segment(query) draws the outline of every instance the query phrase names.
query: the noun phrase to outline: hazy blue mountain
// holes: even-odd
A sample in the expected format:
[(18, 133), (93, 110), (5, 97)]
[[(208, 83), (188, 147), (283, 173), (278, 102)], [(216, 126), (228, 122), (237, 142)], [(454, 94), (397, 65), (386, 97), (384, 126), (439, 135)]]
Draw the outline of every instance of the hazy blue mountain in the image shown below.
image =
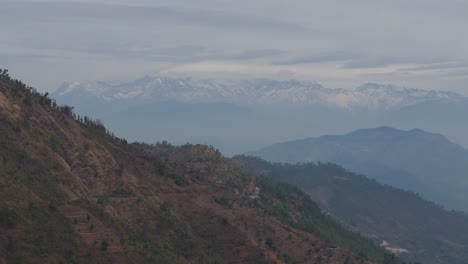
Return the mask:
[(427, 131), (431, 131), (442, 134), (453, 140), (457, 143), (468, 147), (468, 124), (467, 120), (468, 110), (468, 99), (455, 100), (432, 100), (405, 107), (394, 111), (391, 111), (380, 117), (381, 124), (407, 129), (417, 127)]
[(414, 129), (406, 131), (387, 127), (379, 127), (372, 129), (362, 129), (343, 135), (334, 135), (291, 141), (274, 145), (249, 153), (274, 162), (313, 162), (318, 161), (336, 163), (354, 171), (368, 175), (384, 183), (420, 193), (424, 197), (437, 202), (449, 208), (456, 209), (468, 210), (468, 151), (459, 145), (452, 143), (442, 135), (429, 133), (419, 129)]

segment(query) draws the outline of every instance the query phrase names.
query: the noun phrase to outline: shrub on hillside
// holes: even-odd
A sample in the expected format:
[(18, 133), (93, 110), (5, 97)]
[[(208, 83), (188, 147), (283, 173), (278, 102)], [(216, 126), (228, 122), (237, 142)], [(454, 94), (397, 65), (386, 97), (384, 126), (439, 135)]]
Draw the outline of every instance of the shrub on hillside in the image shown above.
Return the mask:
[(10, 228), (15, 227), (19, 220), (19, 213), (17, 209), (15, 208), (2, 208), (0, 211), (0, 226), (4, 227), (8, 227)]

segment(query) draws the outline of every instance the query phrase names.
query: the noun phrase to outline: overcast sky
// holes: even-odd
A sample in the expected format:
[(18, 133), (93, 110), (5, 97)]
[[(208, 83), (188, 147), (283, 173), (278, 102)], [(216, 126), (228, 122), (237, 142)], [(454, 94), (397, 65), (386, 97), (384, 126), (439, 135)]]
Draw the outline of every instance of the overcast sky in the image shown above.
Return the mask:
[(384, 1), (366, 0), (342, 1), (332, 0), (178, 0), (162, 1), (130, 0), (56, 1), (0, 0), (0, 68), (8, 68), (12, 74), (43, 91), (56, 89), (62, 82), (80, 80), (121, 80), (137, 78), (150, 73), (221, 77), (262, 77), (315, 80), (329, 87), (353, 88), (367, 82), (390, 83), (410, 87), (429, 89), (446, 89), (468, 94), (468, 0), (400, 0)]

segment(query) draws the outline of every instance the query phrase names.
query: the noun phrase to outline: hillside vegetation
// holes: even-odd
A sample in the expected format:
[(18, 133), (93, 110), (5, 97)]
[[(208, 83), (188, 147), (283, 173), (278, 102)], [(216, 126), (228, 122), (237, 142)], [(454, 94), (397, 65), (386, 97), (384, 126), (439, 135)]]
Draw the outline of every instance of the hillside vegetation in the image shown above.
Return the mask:
[(369, 263), (374, 262), (397, 263), (395, 256), (387, 255), (374, 243), (348, 230), (321, 212), (318, 206), (297, 188), (246, 173), (211, 147), (200, 145), (173, 146), (164, 142), (156, 145), (131, 144), (112, 135), (99, 121), (75, 115), (71, 107), (58, 105), (45, 94), (41, 94), (19, 81), (11, 79), (5, 70), (0, 73), (0, 263)]
[(468, 231), (468, 216), (454, 211), (447, 211), (434, 203), (424, 200), (418, 195), (414, 193), (400, 190), (390, 186), (381, 184), (362, 175), (352, 173), (337, 165), (326, 163), (273, 164), (256, 157), (238, 156), (234, 159), (247, 170), (253, 173), (265, 176), (273, 180), (293, 184), (305, 192), (324, 209), (351, 228), (379, 242), (386, 241), (396, 248), (403, 248), (409, 251), (400, 256), (404, 259), (414, 261), (418, 260), (424, 263), (465, 263), (468, 258), (468, 239), (466, 235)]

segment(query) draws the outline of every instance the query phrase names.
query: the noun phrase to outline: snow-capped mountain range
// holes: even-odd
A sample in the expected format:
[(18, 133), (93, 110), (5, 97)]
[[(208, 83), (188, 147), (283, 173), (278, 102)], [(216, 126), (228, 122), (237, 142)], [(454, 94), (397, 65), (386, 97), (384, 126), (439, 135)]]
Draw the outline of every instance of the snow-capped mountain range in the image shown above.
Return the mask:
[(191, 103), (210, 102), (223, 102), (241, 105), (278, 105), (302, 107), (307, 106), (317, 106), (344, 110), (357, 109), (380, 110), (393, 110), (420, 103), (437, 100), (462, 100), (466, 98), (461, 95), (453, 92), (404, 88), (392, 85), (387, 85), (368, 83), (353, 90), (327, 88), (313, 81), (302, 81), (292, 80), (286, 81), (262, 79), (246, 80), (223, 80), (207, 79), (177, 78), (154, 76), (148, 76), (131, 82), (117, 83), (111, 83), (99, 81), (92, 81), (65, 83), (54, 92), (53, 96), (57, 98), (84, 97), (92, 97), (99, 100), (108, 101), (140, 100), (152, 102), (175, 101)]

